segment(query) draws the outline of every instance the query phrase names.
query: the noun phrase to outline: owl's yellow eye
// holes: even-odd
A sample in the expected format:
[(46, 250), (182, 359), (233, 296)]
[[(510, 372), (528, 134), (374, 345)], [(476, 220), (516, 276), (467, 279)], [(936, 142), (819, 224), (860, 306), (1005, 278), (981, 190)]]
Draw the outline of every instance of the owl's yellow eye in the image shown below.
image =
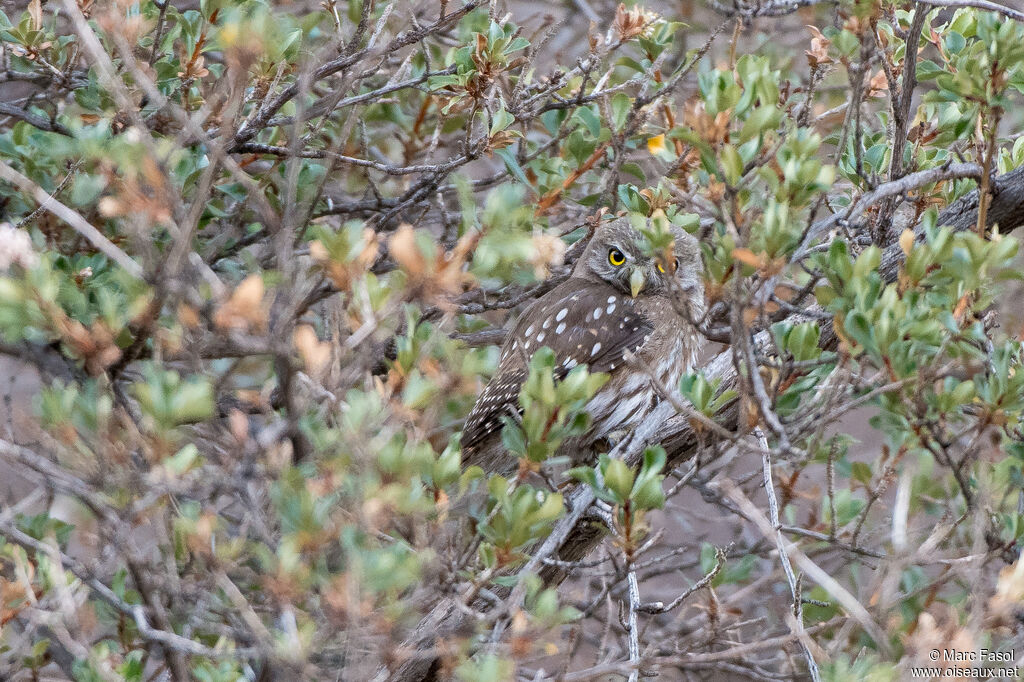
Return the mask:
[[(656, 264), (657, 268), (660, 273), (664, 273), (667, 271), (659, 260)], [(678, 259), (673, 260), (673, 271), (678, 270)]]
[(620, 266), (624, 264), (626, 259), (623, 253), (616, 248), (612, 248), (609, 252), (608, 258), (610, 263), (614, 266)]

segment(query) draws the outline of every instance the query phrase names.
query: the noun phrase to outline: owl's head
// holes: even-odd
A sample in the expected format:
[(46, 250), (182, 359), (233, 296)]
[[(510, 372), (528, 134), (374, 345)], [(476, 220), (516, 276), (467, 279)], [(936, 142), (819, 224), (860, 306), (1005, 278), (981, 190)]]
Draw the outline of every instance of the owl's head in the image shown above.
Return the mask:
[(681, 294), (689, 301), (703, 303), (703, 286), (701, 256), (698, 241), (684, 230), (674, 225), (670, 227), (674, 240), (672, 262), (666, 262), (664, 256), (652, 249), (643, 235), (635, 229), (627, 218), (620, 218), (600, 224), (576, 265), (572, 276), (606, 282), (624, 294), (635, 298), (639, 296)]

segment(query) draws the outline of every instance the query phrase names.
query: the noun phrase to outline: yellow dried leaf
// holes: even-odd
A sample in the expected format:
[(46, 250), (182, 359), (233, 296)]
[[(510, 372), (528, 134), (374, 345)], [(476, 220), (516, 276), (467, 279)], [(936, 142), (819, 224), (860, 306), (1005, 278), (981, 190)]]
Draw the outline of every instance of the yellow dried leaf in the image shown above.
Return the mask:
[(527, 630), (529, 624), (525, 613), (520, 609), (515, 612), (513, 616), (511, 628), (514, 633), (521, 633)]
[(321, 263), (329, 259), (329, 255), (325, 246), (318, 240), (312, 240), (308, 245), (310, 256), (316, 262)]
[(914, 232), (910, 229), (905, 229), (902, 233), (899, 239), (899, 244), (905, 256), (909, 256), (915, 240)]
[(666, 151), (665, 138), (665, 134), (661, 134), (647, 139), (647, 147), (650, 154), (655, 155)]

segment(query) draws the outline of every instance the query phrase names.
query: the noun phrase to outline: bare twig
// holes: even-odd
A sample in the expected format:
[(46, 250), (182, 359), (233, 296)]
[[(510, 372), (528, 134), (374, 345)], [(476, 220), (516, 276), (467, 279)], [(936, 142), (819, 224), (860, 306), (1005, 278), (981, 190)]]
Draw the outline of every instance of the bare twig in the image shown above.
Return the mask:
[(769, 505), (769, 517), (781, 566), (789, 584), (793, 602), (795, 632), (802, 647), (810, 676), (814, 682), (820, 682), (821, 676), (813, 654), (807, 643), (807, 635), (803, 622), (801, 596), (797, 578), (793, 571), (786, 540), (782, 532), (779, 517), (779, 507), (775, 492), (772, 471), (772, 454), (766, 437), (760, 429), (755, 429), (754, 433), (761, 447), (764, 485)]
[(103, 253), (134, 277), (141, 279), (144, 274), (142, 267), (108, 239), (97, 229), (89, 223), (78, 213), (57, 200), (31, 180), (14, 169), (4, 161), (0, 159), (0, 178), (10, 183), (23, 192), (31, 196), (45, 209), (68, 224)]

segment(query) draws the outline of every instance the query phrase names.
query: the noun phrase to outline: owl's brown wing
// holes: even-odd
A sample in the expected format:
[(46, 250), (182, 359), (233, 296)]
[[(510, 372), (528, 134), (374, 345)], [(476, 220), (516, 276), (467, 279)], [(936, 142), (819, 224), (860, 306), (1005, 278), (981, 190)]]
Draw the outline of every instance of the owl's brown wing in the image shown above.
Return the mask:
[(590, 372), (611, 372), (623, 363), (625, 355), (639, 351), (654, 328), (652, 323), (636, 310), (634, 299), (619, 293), (608, 285), (587, 283), (582, 285), (571, 279), (539, 299), (524, 312), (503, 348), (498, 370), (479, 397), (470, 414), (463, 432), (462, 447), (466, 450), (502, 428), (502, 415), (512, 416), (519, 413), (518, 394), (527, 374), (528, 358), (541, 347), (547, 346), (554, 351), (556, 359), (556, 378), (563, 378), (574, 366), (586, 364)]

